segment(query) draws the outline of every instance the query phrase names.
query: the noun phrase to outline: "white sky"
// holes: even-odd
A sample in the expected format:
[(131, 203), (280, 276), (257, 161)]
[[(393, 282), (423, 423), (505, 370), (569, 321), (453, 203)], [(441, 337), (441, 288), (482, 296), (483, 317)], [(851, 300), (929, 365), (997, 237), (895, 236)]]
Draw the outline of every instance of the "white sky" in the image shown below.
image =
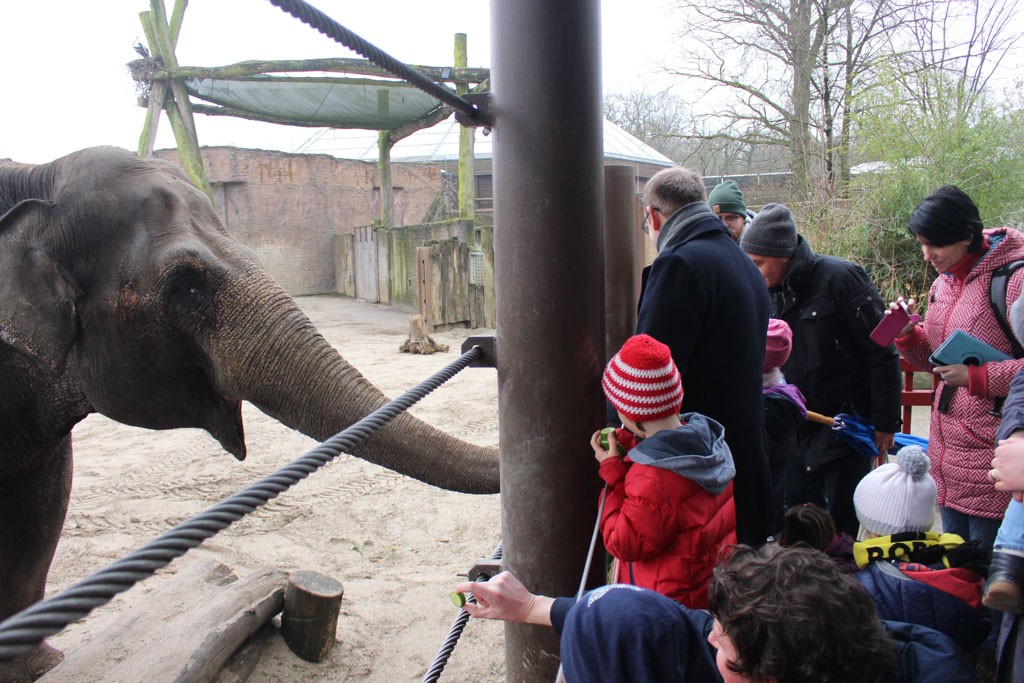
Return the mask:
[[(0, 10), (0, 74), (4, 95), (0, 109), (0, 157), (39, 164), (84, 147), (105, 144), (136, 150), (146, 111), (136, 103), (135, 85), (125, 65), (137, 57), (132, 45), (145, 40), (137, 14), (150, 8), (148, 0), (10, 0)], [(402, 62), (435, 66), (451, 65), (455, 32), (467, 33), (470, 66), (489, 66), (489, 0), (306, 0), (322, 12)], [(191, 0), (186, 11), (176, 52), (180, 65), (219, 66), (250, 59), (298, 59), (358, 56), (264, 0)], [(661, 80), (656, 64), (673, 50), (671, 35), (677, 25), (663, 8), (670, 0), (603, 0), (602, 31), (604, 91), (623, 91)], [(270, 125), (230, 118), (195, 115), (200, 145), (229, 145), (294, 150), (317, 129)], [(173, 147), (175, 143), (166, 119), (161, 117), (156, 147)], [(174, 0), (164, 0), (169, 13)]]

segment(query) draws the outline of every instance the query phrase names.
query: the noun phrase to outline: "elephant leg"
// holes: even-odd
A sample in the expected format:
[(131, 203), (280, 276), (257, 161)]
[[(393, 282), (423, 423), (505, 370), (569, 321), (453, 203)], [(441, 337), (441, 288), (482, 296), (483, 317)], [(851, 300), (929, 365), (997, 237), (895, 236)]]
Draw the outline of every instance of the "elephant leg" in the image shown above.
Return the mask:
[[(43, 598), (48, 571), (61, 533), (69, 500), (72, 471), (71, 439), (69, 434), (40, 467), (0, 481), (0, 587), (0, 622)], [(62, 657), (59, 652), (44, 644), (35, 650), (10, 662), (0, 663), (0, 681), (34, 679), (59, 662)]]

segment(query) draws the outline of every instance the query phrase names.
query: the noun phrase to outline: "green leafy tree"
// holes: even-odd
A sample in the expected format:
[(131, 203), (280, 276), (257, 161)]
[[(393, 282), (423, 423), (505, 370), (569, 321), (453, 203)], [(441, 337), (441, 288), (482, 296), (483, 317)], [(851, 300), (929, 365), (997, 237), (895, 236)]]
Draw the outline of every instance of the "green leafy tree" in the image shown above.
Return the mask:
[(855, 127), (861, 153), (874, 161), (855, 168), (852, 198), (832, 218), (845, 223), (845, 228), (822, 234), (822, 249), (850, 255), (869, 270), (880, 289), (888, 295), (923, 296), (936, 275), (924, 264), (918, 243), (908, 234), (907, 218), (922, 198), (942, 185), (953, 184), (967, 192), (978, 205), (986, 227), (1019, 226), (1024, 222), (1024, 205), (1020, 189), (1024, 184), (1024, 92), (1019, 84), (996, 98), (983, 92), (964, 93), (965, 84), (955, 71), (924, 70), (909, 74), (890, 70), (884, 85), (864, 96)]

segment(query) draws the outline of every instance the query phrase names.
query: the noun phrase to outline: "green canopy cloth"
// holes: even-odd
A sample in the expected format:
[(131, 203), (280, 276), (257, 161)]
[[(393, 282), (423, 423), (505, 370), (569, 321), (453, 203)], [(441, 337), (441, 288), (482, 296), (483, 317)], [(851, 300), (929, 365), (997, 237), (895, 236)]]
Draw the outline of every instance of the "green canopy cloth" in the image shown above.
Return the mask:
[(228, 79), (185, 78), (185, 85), (191, 96), (224, 107), (281, 119), (289, 119), (338, 128), (391, 130), (423, 118), (437, 111), (442, 105), (441, 101), (402, 81), (367, 78), (295, 77), (252, 76)]

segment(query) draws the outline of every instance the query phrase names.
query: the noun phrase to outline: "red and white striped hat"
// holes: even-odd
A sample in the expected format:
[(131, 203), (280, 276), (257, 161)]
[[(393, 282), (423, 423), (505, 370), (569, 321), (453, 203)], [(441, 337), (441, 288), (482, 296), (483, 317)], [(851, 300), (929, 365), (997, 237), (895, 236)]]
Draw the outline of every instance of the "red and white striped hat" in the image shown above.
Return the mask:
[(621, 415), (637, 422), (649, 421), (679, 414), (684, 393), (680, 375), (671, 355), (669, 347), (646, 334), (640, 334), (627, 340), (620, 351), (612, 358), (605, 370), (602, 380), (602, 386), (607, 398)]

